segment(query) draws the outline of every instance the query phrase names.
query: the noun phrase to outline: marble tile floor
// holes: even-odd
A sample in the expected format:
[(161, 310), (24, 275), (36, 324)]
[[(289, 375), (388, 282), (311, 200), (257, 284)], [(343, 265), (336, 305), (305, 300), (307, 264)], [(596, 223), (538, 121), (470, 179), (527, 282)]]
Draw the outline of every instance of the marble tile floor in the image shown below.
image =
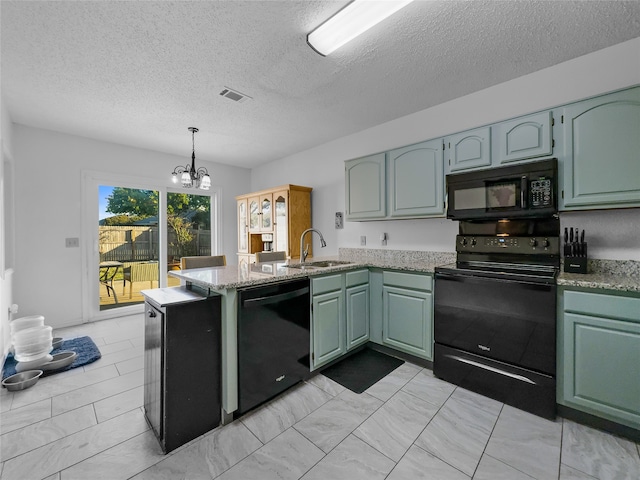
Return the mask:
[(64, 337), (91, 335), (104, 356), (94, 364), (41, 379), (33, 388), (20, 392), (0, 391), (0, 480), (145, 479), (267, 480), (271, 479), (334, 480), (344, 479), (433, 480), (547, 480), (640, 479), (640, 445), (558, 417), (556, 421), (545, 420), (441, 381), (428, 370), (407, 362), (362, 394), (355, 394), (320, 374), (229, 425), (215, 429), (167, 455), (163, 455), (143, 416), (143, 314), (55, 331)]

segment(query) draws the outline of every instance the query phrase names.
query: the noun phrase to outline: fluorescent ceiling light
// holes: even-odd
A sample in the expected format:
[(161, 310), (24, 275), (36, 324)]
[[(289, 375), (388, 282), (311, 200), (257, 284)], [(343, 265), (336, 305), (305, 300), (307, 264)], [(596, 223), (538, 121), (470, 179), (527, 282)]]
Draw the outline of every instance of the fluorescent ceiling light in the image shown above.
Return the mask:
[(326, 56), (343, 45), (410, 3), (414, 0), (355, 0), (318, 27), (307, 36), (307, 41), (310, 46), (321, 55)]

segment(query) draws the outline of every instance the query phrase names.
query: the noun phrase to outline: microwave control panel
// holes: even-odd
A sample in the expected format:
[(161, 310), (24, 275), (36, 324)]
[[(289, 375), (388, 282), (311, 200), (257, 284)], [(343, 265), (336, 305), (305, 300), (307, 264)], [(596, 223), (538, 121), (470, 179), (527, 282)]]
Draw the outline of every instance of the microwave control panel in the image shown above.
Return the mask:
[(553, 187), (551, 179), (545, 177), (530, 182), (530, 195), (531, 207), (535, 208), (552, 206), (553, 199), (552, 198), (552, 193)]

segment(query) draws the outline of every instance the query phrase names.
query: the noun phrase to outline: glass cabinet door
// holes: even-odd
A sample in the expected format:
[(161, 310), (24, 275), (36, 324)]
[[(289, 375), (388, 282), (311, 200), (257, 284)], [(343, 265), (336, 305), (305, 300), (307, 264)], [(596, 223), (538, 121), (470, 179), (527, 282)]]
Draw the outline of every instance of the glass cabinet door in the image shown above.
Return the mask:
[(259, 198), (250, 198), (249, 201), (249, 231), (258, 231), (260, 228), (260, 217)]
[(275, 213), (274, 228), (275, 237), (274, 240), (274, 251), (285, 251), (287, 256), (289, 256), (288, 245), (288, 238), (287, 231), (288, 233), (287, 202), (287, 193), (285, 192), (274, 194)]
[(271, 231), (272, 225), (272, 214), (271, 209), (272, 197), (273, 196), (270, 195), (261, 197), (261, 230), (266, 231)]
[(239, 200), (238, 203), (238, 252), (248, 252), (248, 245), (247, 230), (248, 226), (247, 207), (247, 200)]

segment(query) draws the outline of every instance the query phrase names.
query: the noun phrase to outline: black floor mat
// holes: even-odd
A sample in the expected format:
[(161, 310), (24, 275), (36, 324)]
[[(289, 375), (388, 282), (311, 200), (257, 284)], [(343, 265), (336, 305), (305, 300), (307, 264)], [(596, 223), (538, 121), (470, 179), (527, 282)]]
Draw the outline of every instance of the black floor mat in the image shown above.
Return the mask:
[(320, 372), (324, 375), (352, 391), (356, 393), (361, 393), (391, 372), (404, 363), (404, 361), (399, 359), (371, 349), (367, 348)]

